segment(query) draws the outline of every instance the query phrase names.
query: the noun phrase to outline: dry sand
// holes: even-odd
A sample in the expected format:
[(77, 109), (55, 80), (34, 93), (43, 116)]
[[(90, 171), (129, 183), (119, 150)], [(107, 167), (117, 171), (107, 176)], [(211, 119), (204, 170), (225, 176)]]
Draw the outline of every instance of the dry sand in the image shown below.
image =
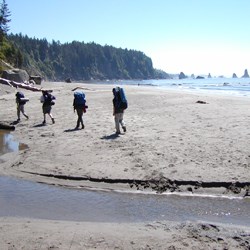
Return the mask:
[(167, 249), (171, 250), (178, 249), (249, 249), (250, 238), (248, 229), (244, 228), (228, 227), (200, 222), (196, 224), (187, 222), (178, 224), (167, 222), (158, 222), (143, 224), (138, 224), (134, 223), (128, 224), (104, 223), (72, 222), (37, 220), (9, 218), (0, 219), (0, 242), (2, 250), (8, 249), (23, 249), (27, 250), (46, 249), (78, 250), (87, 249), (148, 249)]
[[(103, 85), (67, 83), (42, 83), (43, 88), (52, 89), (57, 99), (52, 111), (55, 118), (55, 125), (47, 116), (47, 126), (41, 126), (43, 118), (39, 92), (23, 91), (30, 100), (24, 108), (31, 119), (27, 120), (23, 117), (12, 134), (19, 142), (27, 144), (27, 148), (17, 153), (9, 153), (1, 156), (0, 174), (29, 180), (66, 186), (75, 186), (85, 188), (127, 189), (130, 188), (155, 190), (159, 192), (168, 191), (196, 193), (212, 193), (237, 196), (249, 196), (250, 168), (250, 149), (248, 143), (250, 139), (249, 125), (250, 119), (250, 100), (247, 98), (215, 96), (157, 89), (152, 87), (138, 86), (124, 86), (130, 106), (124, 116), (128, 131), (116, 138), (112, 110), (112, 85)], [(157, 222), (150, 224), (119, 224), (63, 222), (8, 218), (2, 218), (0, 225), (0, 244), (6, 249), (175, 249), (250, 249), (250, 228), (233, 228), (223, 225), (212, 225), (205, 223), (182, 223)], [(1, 85), (0, 107), (1, 105), (0, 122), (10, 123), (16, 120), (15, 89)], [(73, 100), (72, 88), (83, 86), (89, 108), (84, 116), (85, 130), (74, 130), (77, 118), (72, 106)]]

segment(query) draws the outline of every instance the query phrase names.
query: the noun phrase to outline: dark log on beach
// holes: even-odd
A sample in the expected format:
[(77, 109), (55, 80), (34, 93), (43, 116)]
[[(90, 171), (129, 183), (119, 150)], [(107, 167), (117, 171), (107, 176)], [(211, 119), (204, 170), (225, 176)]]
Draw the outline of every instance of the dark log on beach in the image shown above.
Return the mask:
[(92, 90), (91, 89), (83, 87), (77, 87), (71, 90), (74, 91), (78, 89), (88, 90)]
[(0, 129), (9, 130), (15, 130), (15, 126), (7, 124), (0, 122)]
[(21, 88), (33, 91), (38, 91), (36, 92), (45, 91), (52, 92), (52, 90), (45, 90), (41, 88), (38, 88), (32, 85), (33, 84), (20, 83), (9, 80), (2, 78), (0, 78), (0, 83), (13, 87), (17, 88)]

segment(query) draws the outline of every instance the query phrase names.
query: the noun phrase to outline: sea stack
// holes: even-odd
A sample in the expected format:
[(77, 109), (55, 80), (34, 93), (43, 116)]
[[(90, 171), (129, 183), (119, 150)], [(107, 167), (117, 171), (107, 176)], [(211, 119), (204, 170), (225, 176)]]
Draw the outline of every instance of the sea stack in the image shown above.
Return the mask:
[(248, 70), (246, 69), (245, 68), (244, 75), (243, 74), (242, 78), (249, 78)]
[(179, 77), (179, 79), (183, 79), (187, 78), (185, 74), (182, 72), (180, 72)]

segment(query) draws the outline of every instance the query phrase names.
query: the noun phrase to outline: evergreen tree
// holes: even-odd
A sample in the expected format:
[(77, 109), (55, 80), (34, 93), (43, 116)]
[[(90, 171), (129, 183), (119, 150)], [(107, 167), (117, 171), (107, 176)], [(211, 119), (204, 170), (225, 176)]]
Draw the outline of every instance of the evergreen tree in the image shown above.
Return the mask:
[(8, 7), (8, 6), (5, 0), (2, 0), (2, 3), (0, 7), (0, 42), (2, 42), (4, 37), (7, 33), (9, 30), (9, 28), (8, 23), (12, 20), (8, 18), (11, 16), (9, 15), (11, 15), (9, 10)]

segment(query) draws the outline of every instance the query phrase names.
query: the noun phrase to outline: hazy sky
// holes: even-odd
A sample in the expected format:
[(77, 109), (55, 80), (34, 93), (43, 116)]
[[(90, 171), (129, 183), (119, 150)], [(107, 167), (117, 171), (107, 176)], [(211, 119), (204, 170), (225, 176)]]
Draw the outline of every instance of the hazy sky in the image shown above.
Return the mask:
[(54, 40), (62, 43), (74, 41), (93, 42), (103, 45), (111, 45), (118, 48), (124, 48), (142, 51), (152, 59), (154, 67), (170, 73), (178, 73), (182, 71), (186, 74), (210, 74), (214, 76), (223, 75), (231, 77), (234, 72), (240, 77), (246, 68), (250, 73), (250, 0), (69, 0), (5, 0), (11, 13), (10, 32), (15, 34), (19, 33), (40, 39), (45, 38), (50, 42)]

